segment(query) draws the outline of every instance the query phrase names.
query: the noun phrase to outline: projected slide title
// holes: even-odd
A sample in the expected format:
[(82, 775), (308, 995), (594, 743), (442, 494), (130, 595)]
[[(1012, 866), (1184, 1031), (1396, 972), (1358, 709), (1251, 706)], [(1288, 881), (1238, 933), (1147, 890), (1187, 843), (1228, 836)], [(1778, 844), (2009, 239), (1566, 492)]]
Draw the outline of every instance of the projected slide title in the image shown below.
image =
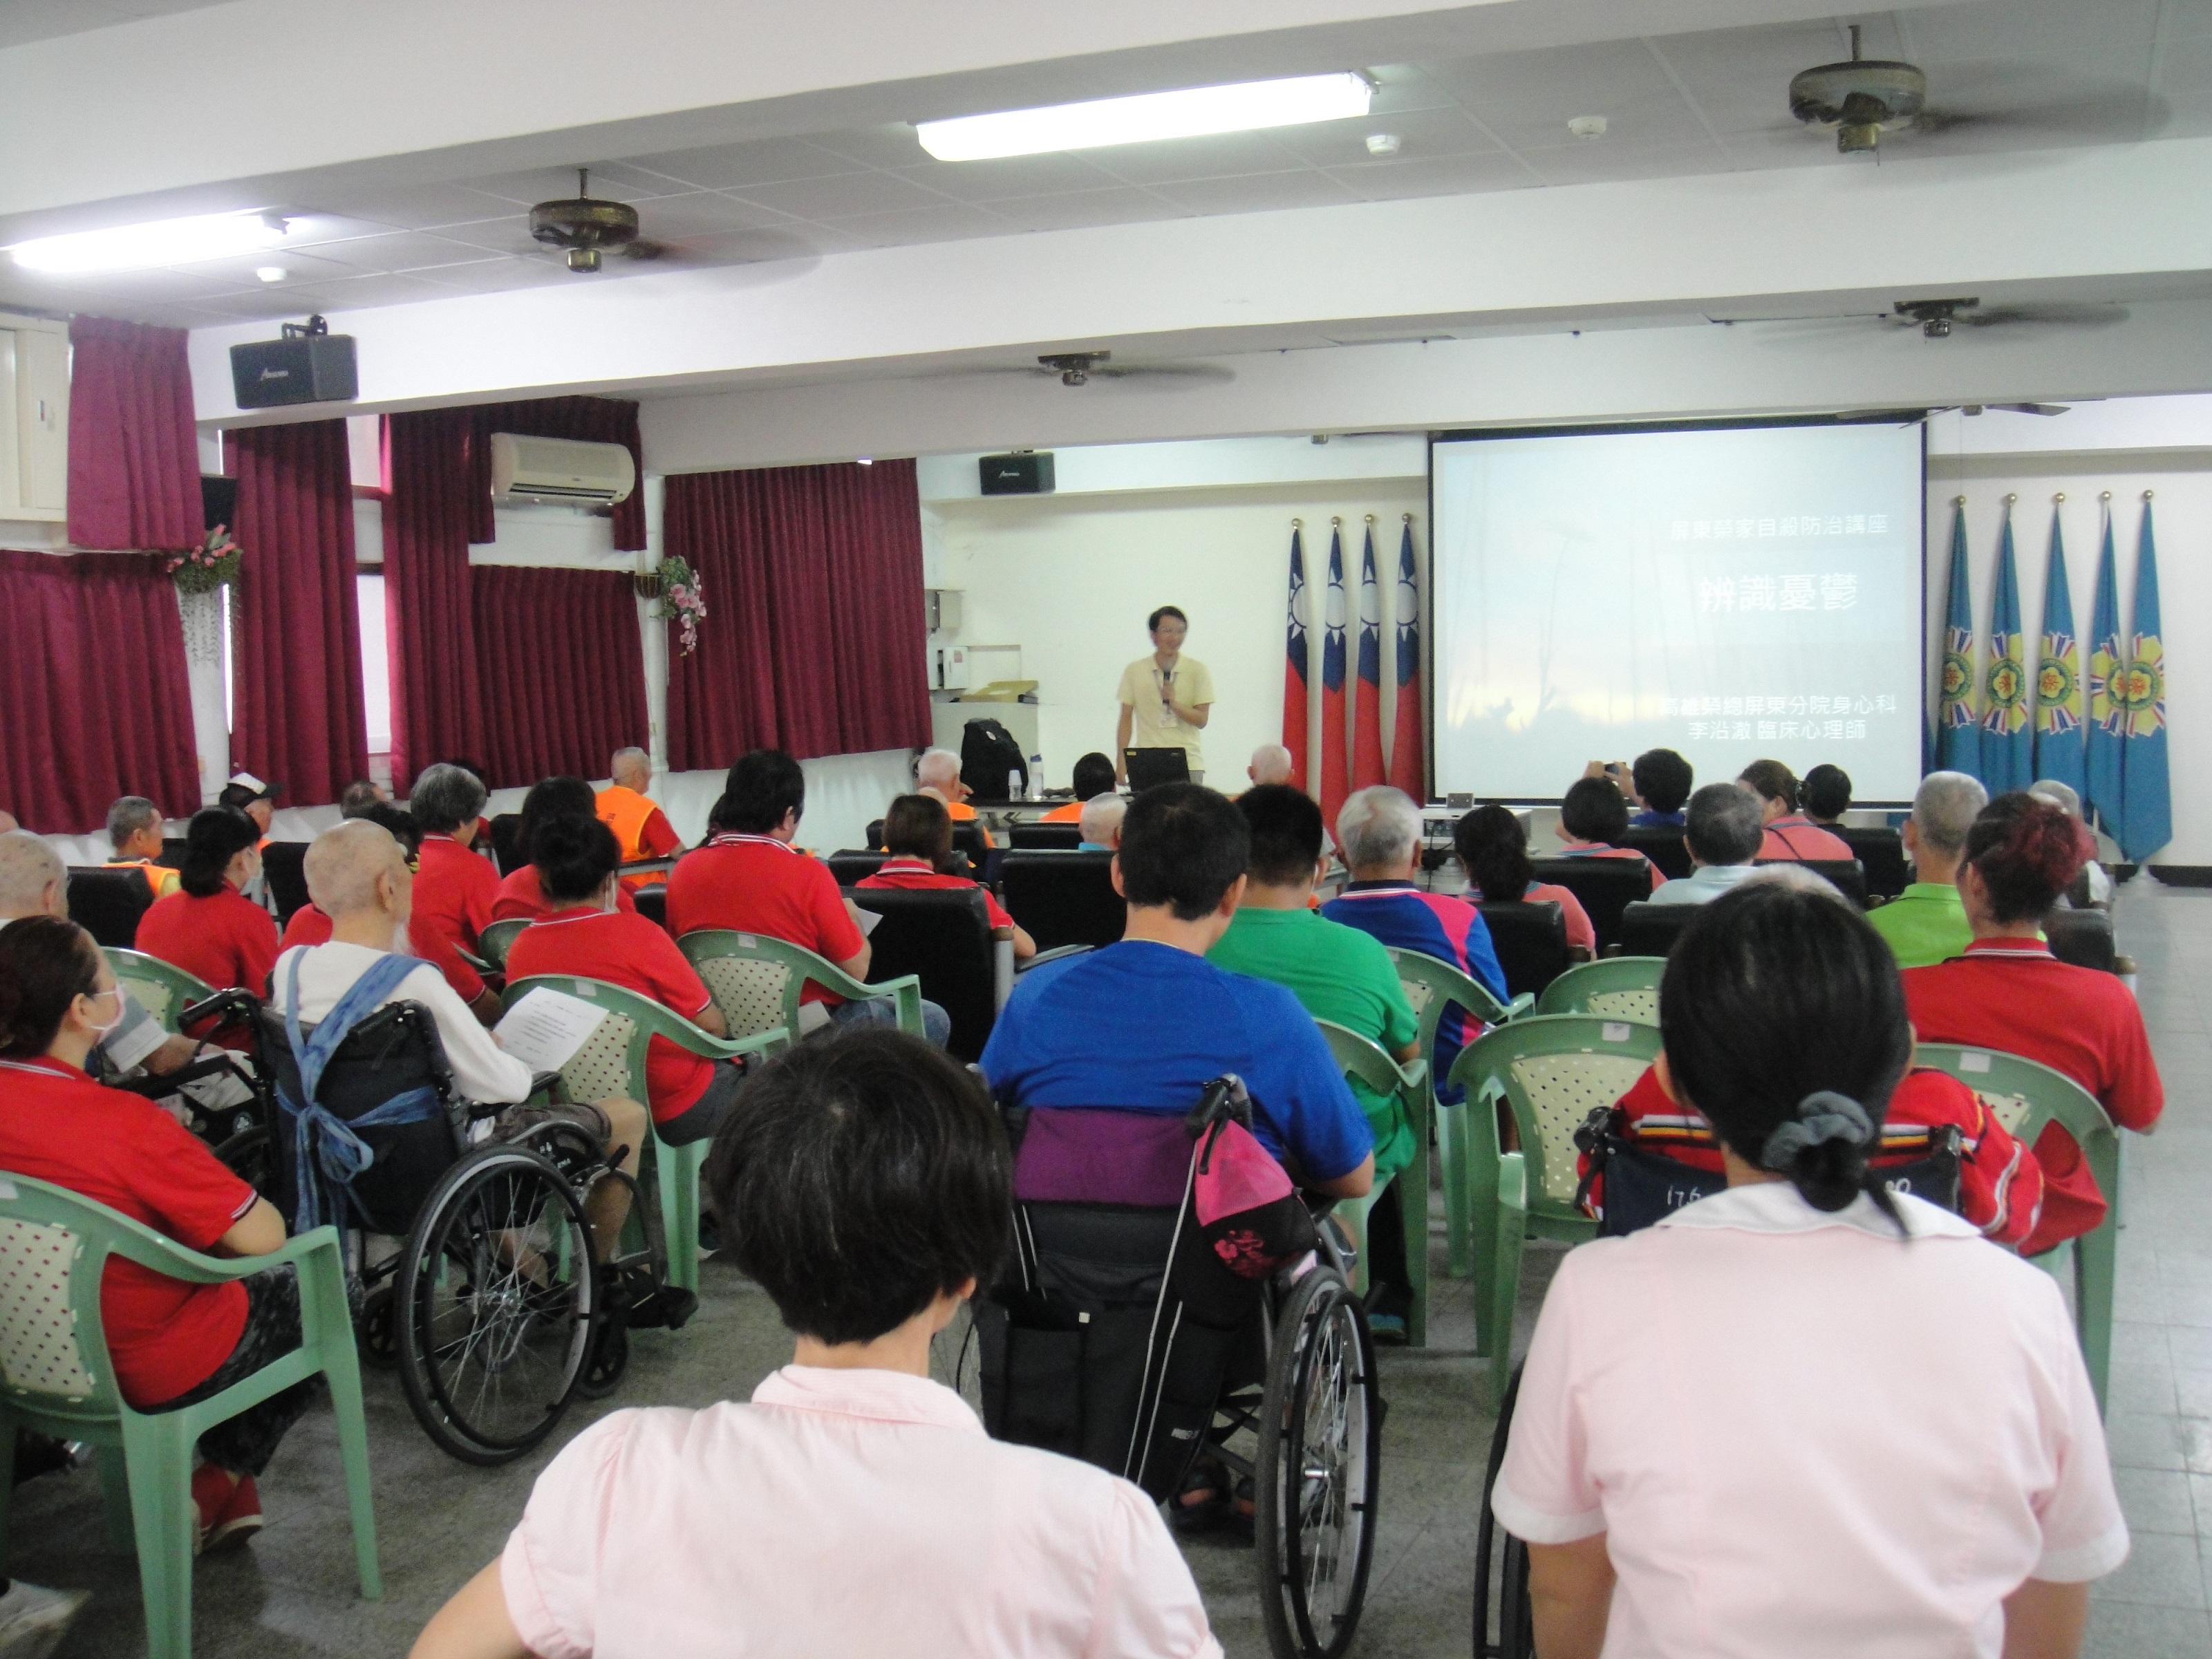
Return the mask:
[(1668, 539), (1675, 542), (1712, 539), (1743, 539), (1831, 536), (1888, 535), (1890, 517), (1886, 513), (1758, 518), (1672, 520)]

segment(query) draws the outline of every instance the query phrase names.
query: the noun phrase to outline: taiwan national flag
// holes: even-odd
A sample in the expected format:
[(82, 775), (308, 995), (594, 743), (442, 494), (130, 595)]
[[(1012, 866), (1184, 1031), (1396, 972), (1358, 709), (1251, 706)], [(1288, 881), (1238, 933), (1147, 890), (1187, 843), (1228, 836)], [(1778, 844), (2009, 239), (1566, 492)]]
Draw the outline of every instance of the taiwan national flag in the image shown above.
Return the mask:
[(2025, 643), (2019, 603), (2014, 538), (2008, 507), (2001, 532), (1990, 641), (1990, 657), (1985, 678), (1981, 754), (1982, 779), (1992, 796), (2027, 788), (2033, 781), (2028, 682), (2025, 665)]
[(1357, 702), (1354, 710), (1351, 786), (1356, 791), (1387, 781), (1381, 733), (1381, 644), (1379, 595), (1376, 583), (1372, 526), (1365, 532), (1359, 593), (1360, 627), (1358, 636)]
[(1409, 520), (1402, 531), (1395, 608), (1396, 706), (1389, 775), (1389, 782), (1419, 801), (1425, 799), (1423, 732), (1419, 673), (1419, 599), (1413, 547)]
[(2124, 667), (2117, 594), (2116, 559), (2109, 509), (2106, 512), (2095, 587), (2088, 660), (2085, 799), (2106, 834), (2117, 839), (2124, 817), (2124, 716), (2119, 700), (2120, 683)]
[(2170, 841), (2172, 834), (2160, 610), (2151, 505), (2146, 498), (2141, 522), (2129, 653), (2118, 696), (2124, 724), (2123, 773), (2124, 804), (2118, 839), (2125, 859), (2140, 865)]
[(1940, 768), (1981, 776), (1981, 728), (1976, 711), (1975, 639), (1962, 499), (1954, 505), (1944, 647), (1939, 696), (1937, 759)]
[(1314, 767), (1325, 824), (1333, 836), (1339, 811), (1346, 798), (1346, 602), (1343, 580), (1340, 529), (1333, 529), (1325, 599), (1322, 708), (1322, 751)]
[(2058, 513), (2053, 507), (2036, 683), (2034, 756), (2036, 777), (2065, 783), (2087, 799), (2083, 722), (2084, 702), (2078, 641), (2072, 617), (2069, 584)]
[(1310, 714), (1308, 619), (1310, 606), (1304, 571), (1301, 531), (1294, 526), (1290, 551), (1285, 674), (1281, 742), (1291, 757), (1291, 784), (1300, 788), (1307, 787)]

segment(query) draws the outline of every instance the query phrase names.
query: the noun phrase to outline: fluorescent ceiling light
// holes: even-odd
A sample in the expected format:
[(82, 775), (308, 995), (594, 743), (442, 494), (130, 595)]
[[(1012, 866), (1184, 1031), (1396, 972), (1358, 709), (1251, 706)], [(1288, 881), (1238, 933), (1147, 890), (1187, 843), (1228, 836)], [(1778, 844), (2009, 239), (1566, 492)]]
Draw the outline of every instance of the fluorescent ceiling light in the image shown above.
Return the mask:
[(1373, 90), (1362, 75), (1346, 72), (1135, 95), (915, 124), (922, 147), (936, 159), (965, 161), (1016, 156), (1261, 129), (1366, 116)]
[(16, 265), (41, 272), (72, 273), (127, 270), (183, 264), (254, 252), (283, 242), (286, 231), (285, 221), (276, 214), (226, 214), (179, 218), (132, 226), (37, 239), (15, 245), (8, 251)]

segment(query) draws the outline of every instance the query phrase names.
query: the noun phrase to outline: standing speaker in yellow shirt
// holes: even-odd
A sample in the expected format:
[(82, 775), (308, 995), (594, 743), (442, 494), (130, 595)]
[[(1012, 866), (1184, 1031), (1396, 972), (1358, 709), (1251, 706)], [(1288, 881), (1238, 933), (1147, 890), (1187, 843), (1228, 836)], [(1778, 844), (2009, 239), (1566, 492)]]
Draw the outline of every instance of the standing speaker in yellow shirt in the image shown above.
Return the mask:
[(1122, 673), (1118, 693), (1121, 708), (1115, 751), (1117, 784), (1126, 781), (1125, 753), (1130, 748), (1179, 748), (1185, 751), (1191, 781), (1202, 782), (1204, 765), (1200, 733), (1208, 722), (1215, 692), (1206, 665), (1181, 652), (1188, 628), (1188, 617), (1176, 606), (1164, 605), (1150, 614), (1147, 624), (1154, 647), (1153, 653), (1130, 664)]

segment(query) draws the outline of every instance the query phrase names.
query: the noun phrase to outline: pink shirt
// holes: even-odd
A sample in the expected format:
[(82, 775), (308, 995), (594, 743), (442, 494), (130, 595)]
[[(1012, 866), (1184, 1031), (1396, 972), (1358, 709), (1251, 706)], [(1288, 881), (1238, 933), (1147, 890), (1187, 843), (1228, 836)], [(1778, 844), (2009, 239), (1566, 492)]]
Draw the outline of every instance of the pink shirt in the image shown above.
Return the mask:
[(1940, 1653), (1997, 1657), (2002, 1646), (2002, 1599), (2027, 1578), (2086, 1582), (2116, 1568), (2129, 1551), (2094, 1399), (2057, 1283), (1936, 1206), (1906, 1197), (1907, 1243), (1864, 1197), (1835, 1216), (1816, 1212), (1784, 1182), (1729, 1188), (1632, 1237), (1587, 1243), (1565, 1257), (1550, 1286), (1529, 1354), (1492, 1510), (1507, 1529), (1532, 1542), (1562, 1543), (1604, 1533), (1617, 1578), (1603, 1653), (1609, 1659), (1696, 1653), (1703, 1659), (1896, 1659)]
[(583, 1431), (544, 1470), (501, 1561), (506, 1607), (526, 1645), (543, 1659), (741, 1659), (772, 1655), (1008, 1656), (1220, 1657), (1192, 1577), (1155, 1507), (1132, 1485), (1077, 1461), (991, 1440), (958, 1394), (928, 1380), (897, 1372), (793, 1367), (770, 1374), (745, 1405), (619, 1411)]

